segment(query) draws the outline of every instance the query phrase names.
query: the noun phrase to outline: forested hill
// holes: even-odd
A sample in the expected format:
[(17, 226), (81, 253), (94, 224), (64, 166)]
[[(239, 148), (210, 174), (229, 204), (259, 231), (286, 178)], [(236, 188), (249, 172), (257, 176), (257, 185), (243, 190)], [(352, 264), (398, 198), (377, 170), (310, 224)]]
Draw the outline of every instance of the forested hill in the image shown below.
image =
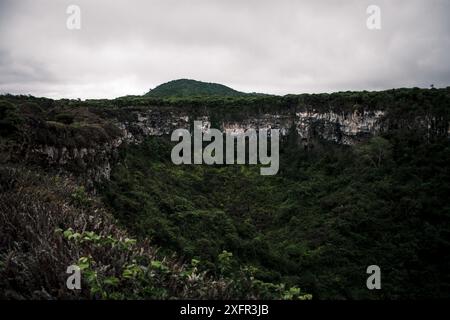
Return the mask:
[(245, 95), (245, 93), (237, 91), (221, 84), (214, 83), (210, 83), (187, 79), (178, 79), (162, 84), (151, 90), (145, 96), (156, 97), (181, 97), (204, 96), (238, 96)]

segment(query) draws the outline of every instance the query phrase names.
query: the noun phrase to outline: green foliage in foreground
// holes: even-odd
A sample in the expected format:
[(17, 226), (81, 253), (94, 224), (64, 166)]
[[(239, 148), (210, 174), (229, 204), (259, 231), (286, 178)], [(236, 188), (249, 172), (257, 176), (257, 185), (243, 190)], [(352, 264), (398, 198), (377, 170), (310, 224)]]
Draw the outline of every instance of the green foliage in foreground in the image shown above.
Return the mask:
[[(104, 299), (138, 299), (149, 297), (160, 299), (173, 298), (168, 290), (157, 284), (161, 282), (168, 283), (176, 281), (180, 283), (200, 281), (206, 276), (206, 272), (199, 272), (201, 260), (193, 259), (181, 270), (174, 272), (166, 261), (154, 259), (145, 264), (146, 256), (138, 255), (131, 260), (123, 264), (120, 271), (113, 275), (102, 272), (99, 264), (90, 256), (81, 256), (75, 264), (79, 267), (92, 297)], [(301, 292), (300, 288), (294, 287), (286, 288), (285, 284), (273, 284), (254, 279), (253, 270), (244, 268), (235, 273), (230, 266), (234, 263), (231, 253), (224, 251), (218, 256), (218, 267), (221, 271), (217, 279), (224, 284), (229, 286), (226, 290), (236, 295), (232, 298), (241, 297), (265, 299), (310, 300), (312, 295)], [(116, 248), (125, 252), (131, 252), (138, 241), (129, 238), (117, 239), (110, 235), (103, 236), (92, 231), (75, 232), (72, 228), (65, 230), (58, 228), (55, 233), (62, 234), (64, 238), (78, 245), (92, 245), (98, 247), (103, 247), (109, 250)]]
[[(230, 270), (229, 265), (237, 265), (230, 254), (222, 251), (218, 267), (222, 272), (214, 274), (204, 271), (203, 261), (196, 259), (183, 263), (176, 255), (164, 255), (146, 241), (133, 240), (123, 229), (117, 227), (117, 223), (94, 195), (90, 195), (70, 179), (57, 175), (50, 176), (35, 168), (30, 170), (21, 166), (13, 167), (0, 167), (0, 233), (2, 237), (0, 244), (0, 299), (273, 299), (310, 299), (311, 295), (303, 293), (297, 287), (268, 283), (255, 279), (251, 269), (243, 268)], [(81, 290), (70, 290), (65, 286), (69, 275), (65, 272), (70, 265), (77, 265), (81, 271)]]
[[(175, 166), (170, 161), (171, 144), (163, 138), (151, 138), (138, 146), (130, 146), (123, 152), (121, 164), (114, 168), (111, 181), (103, 190), (104, 197), (123, 225), (140, 237), (149, 237), (167, 253), (174, 251), (184, 256), (187, 261), (193, 259), (202, 261), (201, 270), (212, 270), (215, 275), (236, 273), (242, 269), (251, 270), (255, 278), (268, 283), (285, 283), (289, 286), (300, 287), (320, 299), (448, 298), (450, 293), (449, 262), (450, 206), (448, 202), (450, 174), (450, 147), (447, 139), (425, 143), (422, 136), (409, 132), (392, 132), (389, 136), (375, 138), (354, 148), (318, 144), (312, 152), (299, 147), (294, 137), (289, 137), (281, 151), (281, 172), (275, 177), (260, 176), (258, 168), (250, 166)], [(366, 267), (374, 263), (382, 268), (382, 291), (369, 291), (366, 287)]]

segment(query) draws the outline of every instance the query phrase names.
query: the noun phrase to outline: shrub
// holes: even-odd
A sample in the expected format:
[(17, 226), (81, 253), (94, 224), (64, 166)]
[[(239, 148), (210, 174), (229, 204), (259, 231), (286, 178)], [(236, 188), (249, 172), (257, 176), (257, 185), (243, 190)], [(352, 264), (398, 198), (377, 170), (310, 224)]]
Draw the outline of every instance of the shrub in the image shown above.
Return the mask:
[(17, 107), (9, 102), (4, 101), (0, 101), (0, 134), (4, 135), (8, 135), (16, 131), (19, 125), (23, 122), (23, 118), (21, 116)]

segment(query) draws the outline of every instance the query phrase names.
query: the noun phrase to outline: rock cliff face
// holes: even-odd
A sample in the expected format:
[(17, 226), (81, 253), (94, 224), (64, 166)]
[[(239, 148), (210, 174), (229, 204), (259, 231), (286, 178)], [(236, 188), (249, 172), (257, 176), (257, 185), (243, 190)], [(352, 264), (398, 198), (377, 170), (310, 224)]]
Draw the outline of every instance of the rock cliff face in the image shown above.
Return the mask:
[(381, 131), (382, 127), (384, 112), (380, 110), (375, 111), (367, 111), (348, 113), (336, 113), (331, 111), (326, 113), (310, 112), (300, 112), (296, 114), (297, 118), (296, 126), (299, 134), (302, 138), (308, 138), (315, 134), (321, 138), (339, 143), (350, 145), (354, 144), (362, 138), (369, 137), (376, 134)]
[(108, 178), (113, 164), (118, 159), (118, 151), (123, 144), (137, 144), (151, 136), (168, 136), (177, 128), (191, 129), (194, 120), (204, 121), (204, 131), (211, 127), (220, 129), (224, 132), (238, 134), (250, 129), (279, 129), (282, 135), (297, 136), (300, 143), (307, 147), (325, 141), (345, 145), (353, 145), (380, 133), (401, 130), (405, 135), (414, 134), (424, 141), (450, 136), (450, 87), (443, 89), (397, 89), (380, 92), (344, 92), (329, 94), (314, 94), (290, 95), (282, 97), (273, 96), (217, 97), (210, 96), (178, 99), (173, 98), (163, 99), (147, 97), (124, 97), (111, 100), (63, 100), (59, 101), (43, 98), (6, 95), (0, 99), (7, 116), (0, 124), (0, 134), (7, 134), (9, 138), (0, 140), (0, 162), (26, 161), (58, 170), (61, 169), (88, 176), (93, 182)]
[[(203, 131), (211, 127), (211, 116), (207, 113), (203, 115), (192, 115), (187, 112), (179, 111), (167, 111), (156, 108), (150, 108), (144, 111), (132, 111), (127, 120), (123, 120), (113, 117), (107, 119), (108, 124), (114, 126), (117, 130), (99, 141), (95, 137), (105, 134), (102, 126), (90, 128), (92, 130), (82, 134), (84, 138), (83, 142), (72, 142), (78, 135), (77, 131), (70, 130), (45, 126), (31, 129), (31, 136), (39, 136), (42, 131), (49, 131), (56, 135), (55, 139), (42, 141), (33, 137), (29, 138), (27, 142), (23, 143), (18, 154), (28, 162), (43, 164), (52, 168), (63, 169), (85, 177), (88, 186), (94, 182), (109, 179), (112, 165), (117, 160), (119, 147), (124, 143), (141, 143), (146, 137), (170, 135), (173, 130), (181, 128), (189, 129), (195, 119), (204, 122)], [(242, 133), (251, 128), (256, 129), (279, 129), (281, 135), (286, 135), (294, 129), (304, 144), (308, 144), (310, 140), (319, 138), (341, 144), (350, 145), (379, 132), (382, 128), (384, 112), (380, 111), (368, 111), (348, 113), (322, 112), (311, 110), (305, 110), (300, 112), (290, 113), (283, 113), (263, 114), (244, 117), (239, 120), (223, 120), (219, 122), (220, 129), (225, 132), (235, 134)]]
[[(384, 111), (367, 111), (347, 113), (336, 113), (332, 111), (326, 112), (310, 111), (307, 110), (290, 114), (283, 114), (279, 113), (258, 115), (233, 121), (220, 121), (220, 131), (235, 134), (243, 133), (248, 129), (279, 129), (281, 135), (286, 135), (294, 128), (301, 139), (319, 138), (341, 144), (351, 145), (362, 139), (376, 134), (382, 130)], [(180, 128), (189, 129), (190, 125), (194, 120), (203, 121), (205, 129), (212, 126), (209, 115), (193, 116), (184, 113), (178, 114), (149, 110), (143, 113), (136, 113), (135, 121), (116, 123), (123, 131), (123, 135), (127, 140), (136, 142), (146, 136), (153, 136), (170, 135), (173, 130)]]
[[(292, 129), (306, 148), (320, 139), (344, 145), (353, 145), (387, 129), (391, 126), (383, 110), (364, 109), (360, 107), (355, 111), (319, 111), (313, 108), (299, 108), (285, 112), (243, 114), (237, 119), (231, 120), (225, 116), (221, 119), (208, 110), (201, 113), (188, 111), (182, 108), (166, 110), (160, 106), (127, 110), (127, 117), (123, 118), (114, 114), (96, 119), (96, 123), (82, 126), (55, 124), (50, 121), (43, 121), (44, 125), (32, 126), (26, 130), (27, 139), (15, 150), (16, 161), (23, 157), (27, 162), (43, 164), (51, 168), (62, 169), (86, 177), (88, 186), (94, 182), (109, 179), (112, 165), (117, 161), (119, 148), (123, 143), (136, 144), (151, 136), (169, 136), (173, 130), (181, 128), (190, 129), (195, 119), (203, 121), (205, 130), (211, 127), (219, 128), (224, 132), (237, 134), (245, 132), (248, 128), (259, 129), (279, 129), (282, 136), (292, 133)], [(415, 125), (428, 129), (433, 127), (433, 118), (422, 118), (414, 119)], [(50, 136), (42, 138), (43, 133)], [(411, 125), (408, 119), (405, 125)]]
[(110, 142), (91, 147), (71, 147), (48, 145), (43, 145), (32, 148), (28, 148), (25, 153), (26, 158), (29, 162), (42, 164), (54, 168), (62, 168), (67, 169), (72, 172), (78, 172), (88, 179), (89, 185), (96, 181), (101, 181), (110, 177), (111, 167), (112, 163), (117, 160), (118, 154), (118, 148), (125, 139), (117, 138)]

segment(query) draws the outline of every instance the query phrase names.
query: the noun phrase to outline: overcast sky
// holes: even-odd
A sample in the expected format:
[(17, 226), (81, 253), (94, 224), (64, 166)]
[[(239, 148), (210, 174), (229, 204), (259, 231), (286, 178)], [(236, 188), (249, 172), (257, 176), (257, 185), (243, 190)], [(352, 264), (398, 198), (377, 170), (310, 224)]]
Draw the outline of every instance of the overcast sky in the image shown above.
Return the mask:
[[(58, 98), (110, 98), (130, 94), (142, 94), (161, 83), (180, 78), (185, 78), (221, 83), (242, 91), (281, 94), (311, 92), (329, 92), (341, 90), (375, 90), (399, 87), (429, 87), (431, 83), (438, 87), (450, 86), (450, 0), (316, 0), (312, 1), (288, 0), (73, 0), (0, 0), (0, 93), (28, 94)], [(81, 30), (70, 30), (66, 27), (67, 7), (73, 3), (81, 8)], [(369, 30), (366, 25), (367, 16), (366, 9), (372, 3), (381, 8), (381, 30)]]

